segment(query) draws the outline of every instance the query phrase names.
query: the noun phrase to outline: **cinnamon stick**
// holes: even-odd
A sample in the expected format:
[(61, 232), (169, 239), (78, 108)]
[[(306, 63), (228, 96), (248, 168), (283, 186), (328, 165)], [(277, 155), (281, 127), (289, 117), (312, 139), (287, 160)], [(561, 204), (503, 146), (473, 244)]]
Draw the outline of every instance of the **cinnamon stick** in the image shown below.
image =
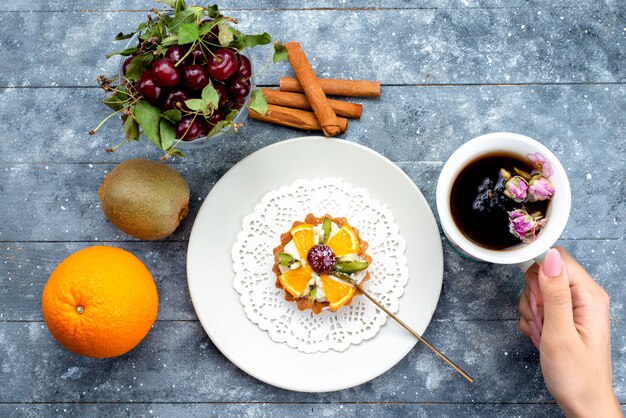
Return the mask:
[[(365, 80), (352, 80), (342, 79), (320, 78), (318, 80), (326, 95), (363, 97), (380, 97), (380, 82)], [(302, 88), (298, 80), (293, 77), (280, 77), (280, 91), (302, 92)]]
[[(262, 115), (251, 109), (249, 114), (250, 118), (266, 122), (287, 126), (298, 129), (307, 130), (323, 130), (316, 116), (313, 112), (279, 106), (268, 103), (268, 111), (266, 115)], [(340, 133), (347, 130), (348, 122), (346, 118), (336, 117)]]
[(295, 42), (291, 42), (284, 44), (288, 52), (288, 58), (296, 76), (317, 118), (325, 136), (334, 136), (341, 132), (337, 117), (320, 85), (318, 80), (310, 64), (299, 43)]
[[(310, 110), (311, 106), (308, 100), (304, 94), (289, 92), (266, 88), (261, 88), (262, 91), (268, 103), (276, 105), (299, 109)], [(337, 116), (359, 119), (362, 113), (362, 105), (355, 103), (345, 101), (328, 99), (328, 101), (335, 112)]]

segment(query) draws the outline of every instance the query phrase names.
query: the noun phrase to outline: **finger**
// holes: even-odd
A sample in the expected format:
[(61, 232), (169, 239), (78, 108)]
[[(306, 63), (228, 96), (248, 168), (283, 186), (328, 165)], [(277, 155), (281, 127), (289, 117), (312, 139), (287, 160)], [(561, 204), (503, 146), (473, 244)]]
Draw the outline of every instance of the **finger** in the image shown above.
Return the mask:
[(540, 333), (542, 332), (543, 324), (543, 318), (540, 316), (536, 301), (536, 299), (533, 292), (529, 292), (529, 303), (533, 318), (535, 322)]
[(571, 286), (577, 285), (580, 282), (584, 282), (585, 284), (596, 283), (593, 279), (587, 272), (566, 250), (558, 246), (554, 247), (559, 253), (563, 262), (563, 264), (566, 268), (568, 272), (569, 280)]
[(555, 249), (550, 249), (542, 263), (539, 270), (538, 279), (543, 298), (544, 316), (544, 330), (551, 329), (550, 335), (558, 335), (563, 332), (570, 333), (576, 333), (574, 325), (573, 318), (572, 298), (568, 276), (568, 272), (564, 267), (559, 251)]
[(543, 300), (538, 280), (539, 265), (535, 263), (529, 269), (526, 274), (526, 285), (535, 296), (535, 299), (538, 307), (543, 305)]
[(525, 291), (520, 298), (520, 301), (518, 307), (519, 312), (520, 316), (526, 319), (527, 320), (534, 320), (530, 304), (527, 296), (528, 292), (526, 291)]
[(540, 342), (532, 336), (530, 337), (532, 342), (538, 351), (540, 351)]
[(528, 337), (530, 337), (530, 329), (527, 321), (525, 318), (521, 317), (519, 321), (518, 327), (521, 332)]
[(608, 296), (602, 287), (591, 277), (588, 272), (562, 248), (556, 247), (562, 257), (564, 267), (567, 271), (570, 284), (570, 288), (572, 296), (573, 308), (576, 310), (581, 307), (585, 309), (599, 314), (590, 315), (588, 319), (600, 318), (604, 317), (598, 313), (601, 313), (608, 309), (609, 301)]
[(532, 321), (528, 321), (528, 324), (531, 338), (533, 338), (539, 342), (541, 341), (541, 336), (535, 322), (531, 320)]

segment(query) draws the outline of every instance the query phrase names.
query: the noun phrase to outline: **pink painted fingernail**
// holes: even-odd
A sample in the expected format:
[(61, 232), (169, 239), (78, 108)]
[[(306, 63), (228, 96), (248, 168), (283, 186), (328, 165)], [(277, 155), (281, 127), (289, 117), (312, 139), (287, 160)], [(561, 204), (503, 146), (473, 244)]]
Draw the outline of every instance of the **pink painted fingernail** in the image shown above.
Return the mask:
[(532, 321), (528, 321), (528, 323), (531, 335), (531, 338), (534, 338), (539, 342), (541, 338), (538, 328), (535, 322), (535, 321), (530, 320)]
[(547, 253), (543, 261), (542, 266), (543, 271), (546, 276), (551, 277), (557, 277), (561, 275), (563, 266), (562, 260), (559, 252), (555, 249), (550, 249)]
[(538, 341), (532, 336), (531, 335), (531, 340), (538, 351), (540, 350), (539, 341)]
[(533, 292), (531, 290), (530, 295), (530, 305), (533, 316), (537, 327), (540, 334), (542, 333), (542, 321), (540, 316), (539, 315), (535, 297)]

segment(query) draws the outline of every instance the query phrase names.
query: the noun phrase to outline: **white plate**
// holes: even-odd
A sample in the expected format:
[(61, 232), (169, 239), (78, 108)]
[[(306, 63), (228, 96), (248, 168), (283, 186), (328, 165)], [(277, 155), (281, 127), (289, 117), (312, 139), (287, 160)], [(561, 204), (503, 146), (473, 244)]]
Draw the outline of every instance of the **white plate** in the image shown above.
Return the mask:
[(340, 177), (354, 186), (366, 188), (372, 197), (389, 206), (407, 244), (409, 279), (397, 314), (420, 334), (426, 330), (438, 301), (443, 277), (443, 258), (440, 235), (432, 211), (418, 188), (404, 172), (389, 160), (368, 148), (348, 141), (318, 137), (306, 137), (288, 140), (265, 147), (244, 159), (225, 174), (209, 193), (195, 220), (190, 238), (187, 259), (188, 283), (194, 307), (201, 324), (215, 345), (230, 361), (249, 374), (269, 384), (294, 391), (321, 392), (345, 389), (364, 383), (384, 373), (404, 357), (416, 343), (416, 339), (392, 320), (388, 320), (375, 337), (340, 353), (331, 350), (324, 353), (306, 354), (272, 341), (268, 334), (247, 318), (233, 285), (231, 250), (244, 217), (252, 212), (264, 194), (296, 180), (323, 177)]

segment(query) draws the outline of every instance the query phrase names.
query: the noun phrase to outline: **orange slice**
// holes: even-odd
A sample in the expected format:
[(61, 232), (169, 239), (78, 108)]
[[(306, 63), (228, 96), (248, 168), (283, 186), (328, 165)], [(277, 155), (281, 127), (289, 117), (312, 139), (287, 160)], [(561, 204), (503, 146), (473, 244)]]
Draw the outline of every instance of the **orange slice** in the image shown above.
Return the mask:
[(295, 297), (299, 297), (303, 294), (307, 287), (308, 282), (310, 281), (313, 271), (309, 266), (305, 266), (292, 270), (287, 271), (278, 277), (285, 290)]
[(314, 226), (310, 224), (301, 224), (294, 227), (290, 230), (293, 240), (295, 246), (298, 251), (300, 258), (303, 262), (303, 264), (306, 263), (307, 256), (308, 252), (315, 244)]
[(333, 251), (338, 258), (352, 253), (358, 253), (360, 248), (358, 237), (353, 229), (349, 225), (344, 225), (335, 235), (331, 237), (327, 244)]
[(325, 295), (330, 305), (331, 311), (335, 311), (340, 307), (350, 302), (355, 292), (355, 288), (350, 285), (350, 284), (336, 280), (326, 275), (320, 275), (320, 280), (322, 284)]

